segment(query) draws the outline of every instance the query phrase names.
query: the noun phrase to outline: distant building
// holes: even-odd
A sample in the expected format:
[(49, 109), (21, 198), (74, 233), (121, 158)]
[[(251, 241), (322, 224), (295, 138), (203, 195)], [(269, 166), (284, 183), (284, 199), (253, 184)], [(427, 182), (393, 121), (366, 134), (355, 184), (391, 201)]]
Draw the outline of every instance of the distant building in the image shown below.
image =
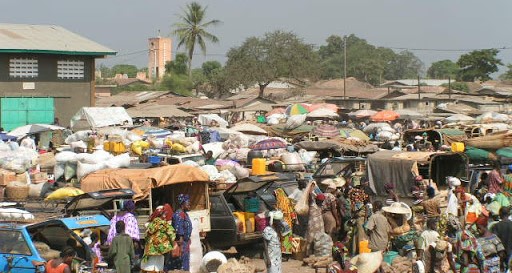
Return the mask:
[(171, 51), (172, 47), (172, 42), (170, 38), (155, 37), (157, 38), (149, 38), (149, 56), (148, 69), (149, 79), (160, 79), (164, 76), (165, 72), (165, 67), (166, 63), (171, 61), (172, 53)]
[(52, 124), (57, 118), (60, 125), (67, 126), (71, 118), (80, 108), (94, 106), (95, 94), (95, 59), (116, 54), (113, 50), (99, 44), (63, 28), (55, 25), (0, 24), (0, 119), (1, 127), (8, 130), (27, 124), (40, 123)]

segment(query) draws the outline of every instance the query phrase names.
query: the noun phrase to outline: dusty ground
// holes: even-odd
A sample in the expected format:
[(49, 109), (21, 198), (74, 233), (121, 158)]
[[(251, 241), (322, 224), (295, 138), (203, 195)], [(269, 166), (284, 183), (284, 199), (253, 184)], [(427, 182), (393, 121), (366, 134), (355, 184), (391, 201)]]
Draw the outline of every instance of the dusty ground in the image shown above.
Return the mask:
[[(302, 261), (292, 260), (294, 259), (290, 259), (287, 261), (282, 263), (282, 272), (289, 273), (313, 273), (316, 271), (312, 268), (307, 266), (302, 266)], [(265, 264), (263, 260), (261, 259), (254, 259), (253, 262), (259, 266), (257, 267), (264, 268), (265, 268)], [(320, 270), (319, 271), (320, 273), (325, 272), (325, 268), (324, 271)]]

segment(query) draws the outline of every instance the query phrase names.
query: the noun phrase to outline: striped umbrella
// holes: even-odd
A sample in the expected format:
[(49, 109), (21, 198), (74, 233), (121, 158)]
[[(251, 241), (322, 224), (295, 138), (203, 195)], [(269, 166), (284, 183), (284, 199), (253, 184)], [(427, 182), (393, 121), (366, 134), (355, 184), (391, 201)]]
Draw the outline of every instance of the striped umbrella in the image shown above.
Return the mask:
[(335, 137), (340, 135), (340, 131), (335, 127), (331, 125), (327, 124), (324, 124), (317, 126), (313, 129), (312, 133), (317, 136), (324, 137)]
[(294, 115), (307, 114), (308, 112), (308, 110), (301, 104), (293, 104), (289, 106), (288, 106), (285, 111), (286, 115), (290, 116)]

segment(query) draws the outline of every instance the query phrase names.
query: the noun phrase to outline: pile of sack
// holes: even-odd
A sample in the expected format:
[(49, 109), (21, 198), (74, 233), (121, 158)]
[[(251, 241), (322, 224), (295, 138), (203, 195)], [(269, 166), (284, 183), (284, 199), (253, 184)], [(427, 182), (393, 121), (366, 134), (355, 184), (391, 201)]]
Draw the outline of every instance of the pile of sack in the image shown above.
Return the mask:
[(56, 163), (54, 169), (54, 175), (56, 180), (63, 176), (66, 181), (67, 181), (76, 176), (79, 180), (86, 175), (92, 172), (108, 168), (113, 169), (118, 168), (129, 167), (130, 163), (130, 157), (128, 153), (126, 153), (116, 156), (102, 150), (98, 150), (91, 154), (85, 153), (76, 153), (69, 151), (63, 151), (55, 155)]

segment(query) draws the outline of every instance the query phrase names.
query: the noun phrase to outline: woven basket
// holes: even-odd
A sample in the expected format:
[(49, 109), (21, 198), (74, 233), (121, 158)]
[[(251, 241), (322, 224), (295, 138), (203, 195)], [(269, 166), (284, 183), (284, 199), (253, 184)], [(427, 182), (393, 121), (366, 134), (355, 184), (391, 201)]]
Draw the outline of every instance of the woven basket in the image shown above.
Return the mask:
[(11, 186), (7, 186), (5, 190), (5, 197), (10, 200), (17, 201), (23, 201), (27, 199), (29, 195), (29, 186), (17, 186), (13, 187)]

